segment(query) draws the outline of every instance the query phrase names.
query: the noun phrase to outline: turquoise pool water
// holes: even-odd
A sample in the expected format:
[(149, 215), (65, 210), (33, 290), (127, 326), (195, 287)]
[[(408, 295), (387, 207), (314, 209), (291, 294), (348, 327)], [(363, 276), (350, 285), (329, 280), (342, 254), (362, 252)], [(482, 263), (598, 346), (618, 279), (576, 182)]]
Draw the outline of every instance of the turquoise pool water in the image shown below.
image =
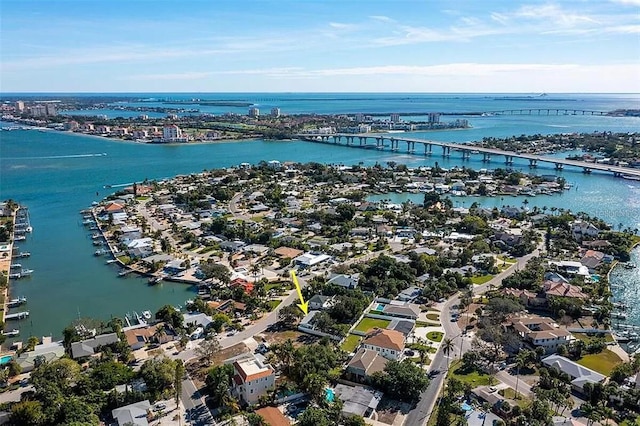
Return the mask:
[(0, 357), (0, 365), (3, 365), (8, 363), (12, 360), (13, 356), (9, 355), (5, 355), (5, 356)]
[(593, 274), (595, 275), (591, 275), (592, 280), (596, 283), (600, 281), (600, 277), (601, 276)]
[(461, 405), (461, 408), (465, 411), (472, 411), (473, 409), (474, 408), (465, 402), (464, 401)]
[(375, 310), (379, 311), (383, 311), (385, 305), (383, 304), (377, 304), (377, 306)]
[(335, 398), (335, 395), (333, 389), (329, 388), (326, 388), (325, 390), (326, 396), (326, 400), (329, 402), (333, 402)]

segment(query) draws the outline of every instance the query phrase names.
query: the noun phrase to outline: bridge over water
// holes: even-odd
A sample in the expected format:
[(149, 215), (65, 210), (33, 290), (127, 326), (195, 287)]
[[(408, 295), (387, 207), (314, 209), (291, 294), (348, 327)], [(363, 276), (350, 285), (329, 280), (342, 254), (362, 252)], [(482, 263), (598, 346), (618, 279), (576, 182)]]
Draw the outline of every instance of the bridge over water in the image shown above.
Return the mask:
[[(312, 142), (332, 144), (364, 149), (388, 150), (399, 153), (401, 144), (406, 147), (406, 152), (410, 154), (422, 154), (429, 156), (433, 154), (433, 147), (441, 147), (443, 157), (451, 157), (451, 151), (459, 152), (463, 160), (468, 160), (473, 155), (483, 155), (482, 162), (489, 162), (496, 156), (503, 157), (505, 165), (509, 166), (513, 164), (514, 158), (529, 160), (529, 166), (533, 168), (537, 167), (538, 162), (553, 164), (557, 170), (561, 170), (566, 166), (582, 168), (583, 173), (590, 173), (594, 170), (613, 173), (616, 177), (626, 176), (640, 178), (640, 169), (579, 161), (544, 156), (469, 145), (402, 137), (394, 135), (373, 133), (351, 134), (336, 133), (334, 134), (300, 134), (296, 135), (299, 139)], [(416, 146), (422, 145), (423, 151), (416, 150)]]

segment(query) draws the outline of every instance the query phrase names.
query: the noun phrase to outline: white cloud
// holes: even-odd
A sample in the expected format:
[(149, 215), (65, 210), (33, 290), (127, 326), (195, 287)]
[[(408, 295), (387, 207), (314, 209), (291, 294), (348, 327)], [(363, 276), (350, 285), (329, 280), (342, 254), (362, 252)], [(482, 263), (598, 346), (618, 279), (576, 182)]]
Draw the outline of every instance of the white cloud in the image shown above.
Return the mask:
[(396, 22), (395, 20), (387, 16), (381, 15), (373, 15), (369, 16), (370, 19), (378, 21), (383, 22), (393, 23)]
[(640, 0), (610, 0), (611, 2), (619, 4), (635, 6), (640, 6)]

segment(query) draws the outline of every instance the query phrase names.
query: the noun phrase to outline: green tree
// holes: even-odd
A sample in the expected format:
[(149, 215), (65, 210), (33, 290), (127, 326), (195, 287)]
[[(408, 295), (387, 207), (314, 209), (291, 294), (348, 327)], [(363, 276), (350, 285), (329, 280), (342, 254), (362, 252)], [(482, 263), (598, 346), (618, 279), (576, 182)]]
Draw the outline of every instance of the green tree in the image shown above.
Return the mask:
[(175, 378), (175, 364), (176, 362), (166, 357), (157, 357), (146, 360), (140, 370), (140, 375), (147, 385), (148, 391), (157, 399), (165, 390), (169, 390), (173, 386)]
[(327, 381), (325, 377), (319, 374), (308, 374), (304, 379), (302, 384), (304, 392), (317, 404), (321, 404), (325, 399), (325, 389), (327, 385)]
[(184, 319), (181, 313), (175, 309), (172, 305), (165, 305), (156, 312), (155, 317), (156, 319), (164, 322), (170, 325), (175, 329), (180, 329), (184, 328), (183, 321)]
[(298, 418), (297, 426), (331, 426), (334, 424), (328, 419), (325, 411), (319, 408), (313, 407), (308, 407)]
[(33, 426), (43, 425), (45, 423), (46, 419), (42, 409), (42, 405), (39, 401), (29, 400), (25, 400), (12, 405), (10, 418), (12, 423), (16, 425)]
[(300, 308), (296, 306), (294, 301), (294, 304), (281, 308), (278, 313), (278, 318), (285, 326), (289, 328), (293, 328), (297, 321), (301, 319), (304, 315)]
[(225, 407), (231, 398), (229, 390), (231, 386), (231, 382), (234, 372), (233, 365), (229, 364), (217, 366), (210, 369), (207, 375), (205, 382), (213, 403), (215, 407)]
[(182, 391), (182, 383), (183, 377), (185, 373), (185, 368), (182, 360), (176, 360), (175, 365), (174, 384), (173, 382), (174, 388), (174, 397), (176, 406), (179, 406), (180, 398)]
[(390, 360), (385, 367), (384, 372), (373, 373), (372, 380), (374, 384), (392, 397), (407, 402), (417, 400), (421, 392), (425, 390), (429, 383), (428, 378), (422, 369), (414, 363), (409, 360), (405, 360), (401, 362), (394, 360)]
[(268, 425), (265, 420), (262, 416), (256, 413), (249, 413), (245, 415), (245, 417), (249, 425), (250, 426), (268, 426)]

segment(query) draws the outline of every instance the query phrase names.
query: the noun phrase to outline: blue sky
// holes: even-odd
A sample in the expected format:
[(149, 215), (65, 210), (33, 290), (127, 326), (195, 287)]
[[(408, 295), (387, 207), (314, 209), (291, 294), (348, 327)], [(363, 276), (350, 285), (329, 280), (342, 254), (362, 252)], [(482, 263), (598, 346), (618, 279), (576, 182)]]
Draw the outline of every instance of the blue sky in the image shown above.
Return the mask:
[(640, 0), (504, 1), (478, 0), (276, 0), (249, 1), (237, 0), (107, 0), (2, 0), (0, 7), (0, 91), (5, 92), (256, 92), (629, 92), (640, 93)]

